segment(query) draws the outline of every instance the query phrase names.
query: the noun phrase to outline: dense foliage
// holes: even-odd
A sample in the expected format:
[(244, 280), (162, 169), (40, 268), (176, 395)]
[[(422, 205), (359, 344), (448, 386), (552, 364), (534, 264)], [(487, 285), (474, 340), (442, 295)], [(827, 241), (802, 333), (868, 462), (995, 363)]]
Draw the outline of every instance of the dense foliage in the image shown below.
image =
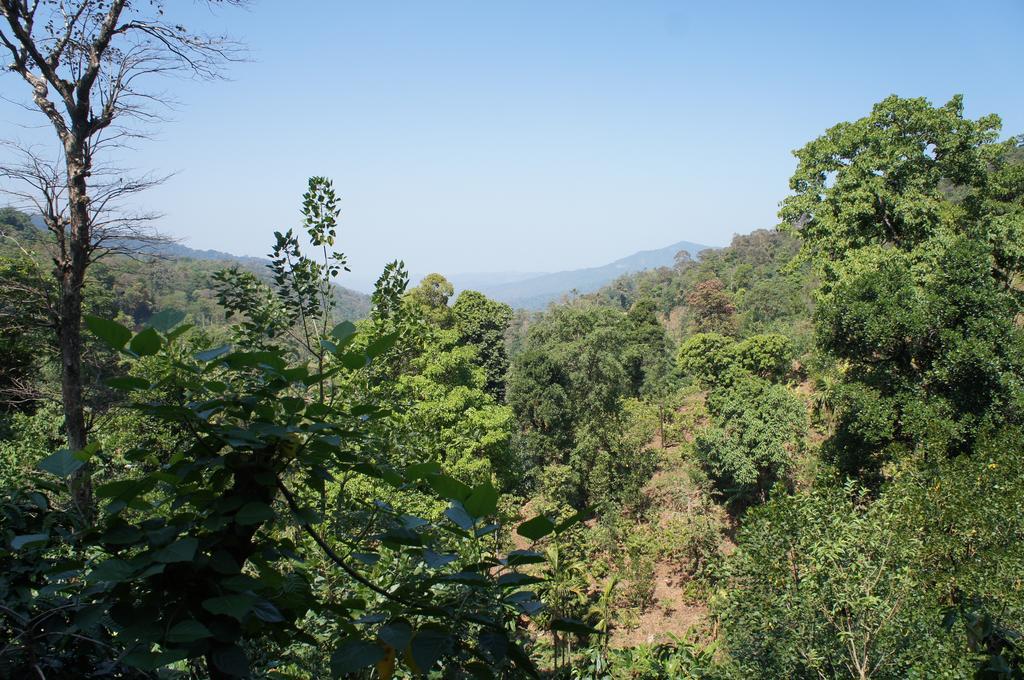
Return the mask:
[[(42, 244), (28, 215), (0, 210), (5, 233), (0, 296), (0, 674), (14, 677), (701, 678), (1024, 678), (1024, 439), (1022, 433), (1021, 235), (1024, 230), (1024, 146), (998, 138), (998, 118), (966, 119), (959, 97), (944, 106), (890, 96), (860, 120), (835, 126), (801, 149), (779, 229), (735, 237), (731, 246), (621, 279), (599, 291), (530, 314), (455, 287), (437, 272), (412, 285), (401, 261), (384, 268), (365, 315), (347, 309), (336, 291), (348, 262), (336, 248), (340, 207), (329, 180), (314, 177), (303, 200), (301, 229), (276, 233), (267, 271), (176, 260), (154, 267), (114, 258), (91, 268), (87, 285), (89, 448), (71, 452), (62, 433)], [(77, 508), (66, 482), (87, 461), (95, 472), (97, 508)]]
[[(1021, 337), (1015, 321), (1022, 299), (1014, 284), (1021, 273), (1021, 187), (1003, 179), (1008, 174), (1000, 157), (1009, 145), (996, 143), (998, 118), (964, 119), (961, 99), (933, 108), (927, 101), (890, 98), (878, 104), (866, 119), (838, 125), (797, 153), (800, 163), (791, 183), (795, 194), (784, 201), (782, 214), (823, 276), (816, 315), (820, 348), (842, 363), (843, 374), (833, 396), (838, 423), (831, 452), (842, 470), (860, 475), (876, 472), (888, 461), (912, 453), (941, 456), (971, 453), (978, 437), (1017, 421), (1020, 409)], [(951, 200), (949, 185), (957, 188), (956, 200)]]

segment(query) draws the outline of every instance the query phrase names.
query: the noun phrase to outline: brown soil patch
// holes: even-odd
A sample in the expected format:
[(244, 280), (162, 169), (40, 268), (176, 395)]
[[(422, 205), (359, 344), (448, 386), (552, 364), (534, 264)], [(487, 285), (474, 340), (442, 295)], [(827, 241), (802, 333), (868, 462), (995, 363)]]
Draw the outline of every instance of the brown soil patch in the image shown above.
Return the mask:
[(685, 588), (685, 577), (680, 577), (669, 564), (659, 563), (655, 571), (655, 604), (641, 614), (636, 628), (623, 628), (620, 621), (615, 622), (620, 625), (613, 630), (610, 643), (612, 647), (621, 648), (644, 644), (667, 642), (670, 634), (681, 637), (692, 627), (700, 623), (706, 618), (708, 611), (705, 605), (688, 603)]

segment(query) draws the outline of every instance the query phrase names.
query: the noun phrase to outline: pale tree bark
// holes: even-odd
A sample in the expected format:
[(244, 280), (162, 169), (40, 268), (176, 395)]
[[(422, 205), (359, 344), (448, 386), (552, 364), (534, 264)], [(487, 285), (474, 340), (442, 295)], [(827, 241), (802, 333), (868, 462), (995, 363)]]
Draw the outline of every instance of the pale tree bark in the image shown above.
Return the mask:
[[(152, 179), (93, 181), (98, 169), (97, 153), (145, 134), (144, 126), (159, 118), (153, 107), (170, 104), (166, 97), (143, 89), (149, 77), (176, 74), (215, 79), (224, 63), (243, 57), (238, 44), (224, 37), (194, 33), (168, 18), (164, 2), (120, 0), (0, 0), (0, 45), (12, 60), (6, 68), (27, 83), (33, 104), (50, 123), (60, 143), (61, 160), (49, 166), (25, 148), (29, 162), (5, 167), (0, 176), (26, 182), (53, 238), (53, 274), (57, 290), (52, 312), (61, 369), (61, 390), (68, 447), (81, 451), (89, 444), (83, 381), (81, 321), (86, 274), (90, 263), (103, 253), (126, 247), (127, 238), (138, 237), (147, 217), (119, 215), (109, 219), (119, 200), (154, 183)], [(73, 501), (85, 516), (91, 516), (93, 505), (90, 466), (84, 466), (71, 481)], [(207, 0), (209, 5), (242, 5), (245, 0)]]

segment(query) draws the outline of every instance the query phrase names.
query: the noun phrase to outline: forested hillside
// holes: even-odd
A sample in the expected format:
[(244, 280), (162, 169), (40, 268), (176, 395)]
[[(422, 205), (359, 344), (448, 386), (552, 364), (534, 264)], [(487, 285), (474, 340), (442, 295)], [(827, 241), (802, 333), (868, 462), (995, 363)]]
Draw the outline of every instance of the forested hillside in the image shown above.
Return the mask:
[[(126, 315), (133, 324), (145, 324), (157, 310), (171, 308), (187, 312), (201, 325), (224, 324), (223, 309), (217, 304), (212, 275), (217, 271), (233, 267), (252, 272), (264, 279), (269, 279), (268, 261), (250, 257), (237, 257), (217, 251), (198, 251), (175, 243), (162, 241), (152, 245), (143, 242), (123, 244), (124, 254), (113, 254), (98, 264), (93, 284), (97, 289), (93, 296), (96, 304), (103, 304), (102, 313), (107, 316)], [(47, 268), (50, 258), (47, 249), (47, 234), (30, 215), (9, 207), (0, 209), (0, 230), (5, 236), (0, 242), (0, 252), (8, 256), (28, 255), (37, 268)], [(369, 296), (340, 286), (333, 286), (340, 318), (355, 319), (363, 318), (369, 312)]]
[(777, 227), (735, 237), (731, 245), (635, 274), (537, 311), (518, 310), (471, 289), (458, 293), (440, 272), (411, 282), (401, 260), (385, 266), (368, 303), (341, 290), (348, 264), (338, 232), (343, 211), (332, 180), (313, 176), (296, 204), (294, 229), (267, 235), (266, 268), (212, 260), (137, 256), (104, 250), (73, 211), (48, 213), (41, 231), (24, 212), (0, 211), (0, 676), (14, 678), (708, 678), (1024, 678), (1024, 292), (1024, 140), (1003, 138), (998, 117), (966, 118), (959, 96), (944, 105), (892, 96), (802, 146)]

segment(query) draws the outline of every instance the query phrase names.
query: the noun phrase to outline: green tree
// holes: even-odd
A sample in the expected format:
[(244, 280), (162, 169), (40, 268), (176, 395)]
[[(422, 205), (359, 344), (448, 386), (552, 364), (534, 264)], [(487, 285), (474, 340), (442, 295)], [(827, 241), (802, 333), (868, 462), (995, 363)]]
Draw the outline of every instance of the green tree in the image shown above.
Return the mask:
[(42, 238), (42, 231), (33, 224), (29, 215), (10, 207), (0, 208), (0, 238), (21, 241), (33, 241)]
[(1000, 121), (993, 115), (974, 121), (964, 118), (961, 98), (937, 108), (923, 99), (886, 98), (867, 117), (835, 126), (797, 152), (799, 166), (790, 183), (795, 193), (782, 203), (783, 226), (800, 236), (805, 256), (814, 262), (822, 281), (816, 316), (819, 346), (842, 363), (842, 385), (836, 392), (837, 430), (826, 448), (844, 471), (877, 478), (887, 462), (914, 453), (927, 457), (971, 452), (979, 436), (1017, 420), (1020, 406), (1021, 335), (1014, 318), (1021, 312), (1020, 296), (1012, 284), (1020, 274), (1021, 192), (1001, 160), (1013, 145), (995, 143)]
[(786, 336), (779, 334), (760, 334), (750, 336), (735, 344), (730, 350), (736, 361), (737, 365), (758, 376), (776, 381), (782, 380), (790, 371), (792, 362), (794, 358), (794, 349), (792, 341)]
[(703, 385), (712, 385), (724, 379), (735, 364), (735, 358), (732, 352), (733, 340), (717, 333), (698, 333), (690, 336), (680, 344), (677, 353), (677, 367), (683, 375), (694, 377)]
[(941, 608), (922, 591), (914, 567), (918, 546), (915, 536), (897, 532), (895, 509), (885, 504), (868, 505), (855, 487), (836, 488), (826, 486), (798, 496), (776, 495), (768, 504), (749, 512), (739, 537), (740, 548), (728, 567), (728, 577), (714, 605), (722, 624), (727, 653), (744, 678), (819, 678), (823, 677), (880, 678), (927, 677), (929, 673), (953, 671), (958, 678), (966, 675), (971, 665), (957, 656), (954, 642), (941, 627)]
[(505, 334), (512, 319), (512, 309), (507, 305), (491, 300), (479, 292), (466, 290), (460, 293), (452, 308), (455, 327), (459, 334), (459, 342), (473, 346), (477, 349), (477, 361), (485, 371), (486, 379), (485, 390), (499, 402), (504, 402), (509, 361), (506, 346)]
[(642, 299), (633, 304), (626, 316), (627, 347), (621, 361), (626, 371), (631, 395), (637, 397), (663, 391), (671, 370), (671, 347), (664, 327), (658, 319), (654, 302), (649, 299)]
[(806, 406), (788, 388), (740, 371), (734, 371), (729, 381), (713, 388), (708, 395), (708, 410), (712, 417), (712, 425), (698, 434), (694, 442), (695, 455), (722, 493), (741, 507), (752, 500), (763, 500), (773, 485), (787, 476), (802, 445), (807, 426)]
[[(542, 482), (550, 497), (579, 506), (584, 505), (601, 506), (633, 499), (651, 472), (653, 462), (646, 446), (652, 431), (642, 443), (629, 436), (629, 417), (622, 404), (632, 393), (631, 379), (623, 359), (639, 354), (651, 336), (631, 318), (619, 310), (589, 305), (555, 307), (530, 328), (523, 349), (514, 359), (509, 381), (508, 399), (524, 431), (524, 441), (531, 461), (544, 471)], [(665, 342), (663, 330), (659, 342)]]
[[(943, 460), (926, 467), (907, 463), (877, 496), (851, 482), (840, 488), (821, 478), (813, 490), (792, 496), (777, 494), (765, 505), (749, 511), (738, 537), (738, 550), (727, 564), (727, 576), (713, 606), (723, 626), (724, 642), (731, 658), (746, 677), (943, 677), (1013, 678), (1009, 665), (1020, 651), (1013, 639), (1013, 627), (1024, 617), (1024, 549), (1017, 538), (1024, 529), (1024, 516), (1018, 511), (1024, 501), (1024, 468), (1021, 464), (1021, 432), (1013, 429), (981, 442), (975, 455)], [(966, 625), (952, 625), (961, 617)]]
[(438, 325), (446, 329), (452, 324), (451, 311), (448, 306), (450, 299), (454, 292), (454, 287), (445, 277), (437, 273), (432, 273), (423, 278), (418, 286), (409, 291), (408, 296)]
[(52, 288), (41, 274), (29, 250), (8, 256), (0, 256), (0, 280), (4, 281), (0, 295), (0, 412), (28, 411), (45, 395), (39, 377), (46, 375), (45, 367), (52, 355), (52, 318), (49, 313)]
[(573, 447), (575, 428), (583, 420), (589, 418), (598, 419), (618, 410), (620, 399), (628, 394), (629, 386), (625, 370), (621, 362), (625, 341), (623, 326), (624, 314), (610, 309), (594, 307), (556, 307), (542, 320), (531, 326), (523, 350), (515, 359), (509, 381), (509, 402), (527, 427), (550, 439), (559, 450), (566, 451)]

